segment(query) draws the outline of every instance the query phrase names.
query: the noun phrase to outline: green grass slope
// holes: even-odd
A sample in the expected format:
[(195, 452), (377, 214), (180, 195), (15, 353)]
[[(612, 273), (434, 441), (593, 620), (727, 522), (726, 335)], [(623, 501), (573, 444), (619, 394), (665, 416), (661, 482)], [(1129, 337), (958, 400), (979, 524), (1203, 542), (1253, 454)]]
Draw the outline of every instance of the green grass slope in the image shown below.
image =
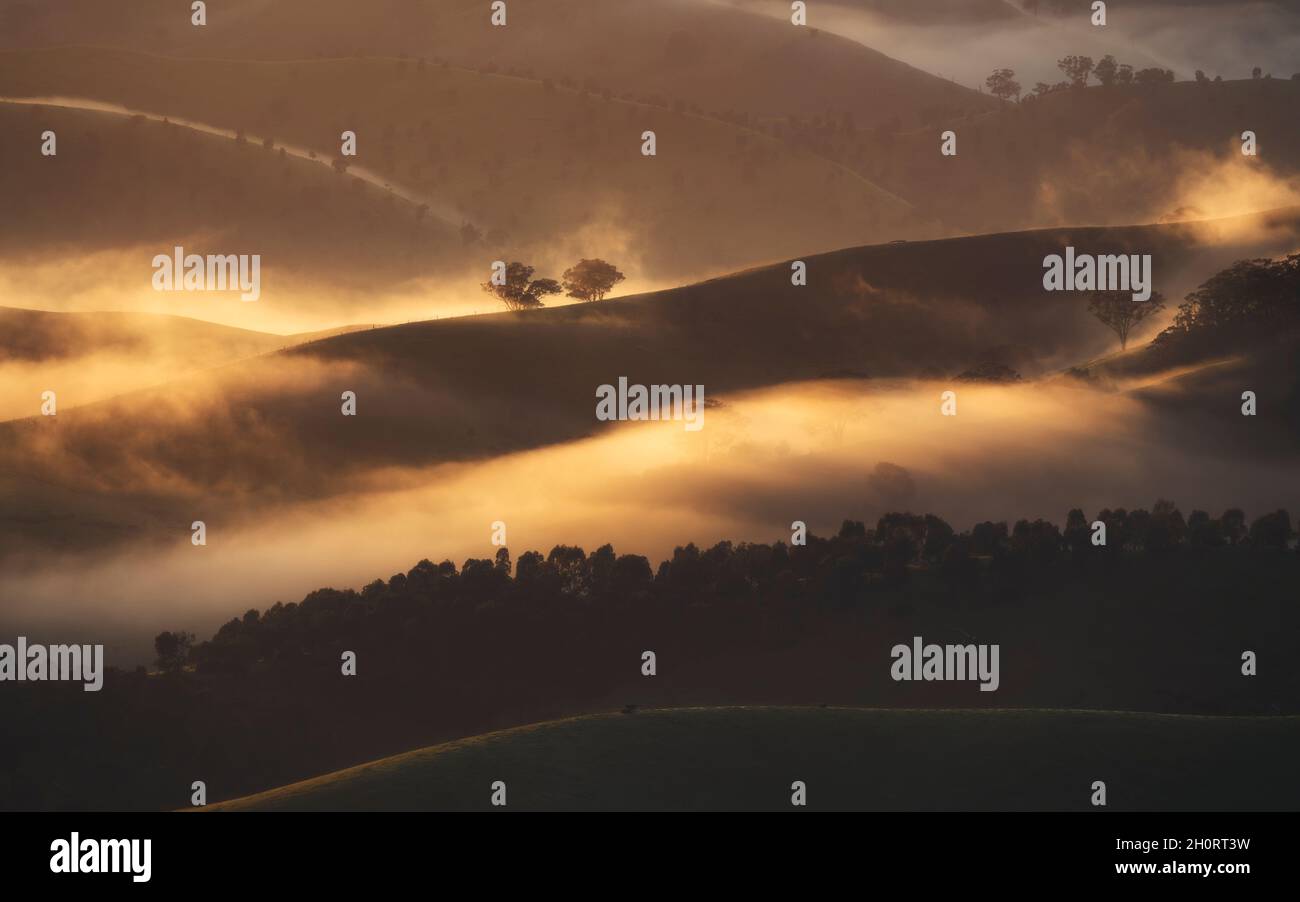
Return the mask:
[(809, 809), (890, 810), (1089, 810), (1092, 781), (1106, 782), (1109, 808), (1124, 810), (1294, 810), (1300, 806), (1300, 785), (1293, 777), (1293, 764), (1300, 747), (1300, 717), (1211, 717), (1046, 710), (925, 711), (840, 708), (740, 708), (653, 709), (631, 714), (600, 714), (515, 728), (414, 751), (210, 807), (216, 810), (490, 810), (491, 785), (504, 780), (509, 810), (600, 809), (790, 809), (791, 782), (805, 782)]

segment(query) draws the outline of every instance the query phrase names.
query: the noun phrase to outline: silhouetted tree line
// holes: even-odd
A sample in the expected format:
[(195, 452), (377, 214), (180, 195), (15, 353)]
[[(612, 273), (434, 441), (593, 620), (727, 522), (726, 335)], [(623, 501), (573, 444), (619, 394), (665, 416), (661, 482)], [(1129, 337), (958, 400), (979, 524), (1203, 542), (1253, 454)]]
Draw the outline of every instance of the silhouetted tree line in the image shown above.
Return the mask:
[[(408, 572), (372, 582), (360, 591), (326, 588), (311, 592), (301, 603), (277, 604), (263, 613), (253, 609), (223, 625), (211, 639), (193, 646), (190, 634), (163, 632), (156, 641), (161, 669), (179, 671), (183, 653), (200, 673), (236, 673), (262, 666), (313, 665), (337, 668), (339, 650), (358, 635), (390, 630), (408, 637), (434, 627), (454, 632), (456, 620), (488, 613), (519, 612), (541, 619), (583, 617), (585, 611), (619, 615), (630, 610), (705, 607), (803, 608), (831, 609), (868, 603), (874, 590), (898, 589), (921, 571), (933, 571), (947, 588), (989, 601), (1019, 598), (1037, 576), (1062, 563), (1086, 567), (1116, 556), (1156, 556), (1235, 548), (1275, 554), (1289, 551), (1294, 534), (1289, 513), (1282, 509), (1249, 521), (1240, 509), (1229, 509), (1217, 518), (1197, 509), (1185, 517), (1175, 504), (1161, 499), (1149, 510), (1104, 509), (1092, 521), (1079, 509), (1070, 510), (1063, 529), (1048, 521), (982, 522), (960, 534), (935, 514), (887, 513), (872, 527), (846, 519), (835, 537), (808, 535), (806, 545), (721, 542), (703, 551), (693, 544), (680, 547), (654, 571), (643, 555), (617, 555), (608, 543), (588, 554), (580, 547), (558, 545), (547, 556), (528, 550), (512, 564), (507, 548), (499, 549), (494, 559), (468, 559), (458, 571), (454, 563), (423, 560)], [(1098, 523), (1105, 525), (1105, 544), (1097, 544)]]
[[(1093, 77), (1104, 88), (1142, 86), (1171, 83), (1176, 79), (1173, 70), (1156, 67), (1135, 70), (1130, 64), (1120, 63), (1113, 55), (1107, 55), (1095, 62), (1092, 57), (1081, 55), (1068, 55), (1058, 61), (1057, 65), (1067, 79), (1053, 84), (1038, 82), (1030, 95), (1025, 96), (1026, 100), (1068, 89), (1086, 87)], [(1005, 101), (1021, 100), (1022, 88), (1012, 68), (997, 68), (986, 80), (985, 85), (993, 95)], [(1203, 80), (1203, 73), (1198, 72), (1198, 81)]]
[(1221, 345), (1224, 340), (1246, 342), (1284, 334), (1300, 328), (1300, 254), (1293, 254), (1277, 260), (1263, 258), (1239, 261), (1216, 274), (1187, 296), (1172, 324), (1157, 336), (1154, 342), (1156, 346), (1186, 345), (1212, 339)]

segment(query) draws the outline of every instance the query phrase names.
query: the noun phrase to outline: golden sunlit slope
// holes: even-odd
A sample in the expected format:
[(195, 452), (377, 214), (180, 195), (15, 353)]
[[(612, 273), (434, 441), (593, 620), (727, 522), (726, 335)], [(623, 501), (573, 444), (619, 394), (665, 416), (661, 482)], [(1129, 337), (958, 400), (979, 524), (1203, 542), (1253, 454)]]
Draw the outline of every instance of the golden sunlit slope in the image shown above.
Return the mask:
[(992, 100), (842, 38), (705, 0), (657, 0), (639, 3), (575, 0), (509, 4), (507, 26), (493, 27), (490, 6), (478, 0), (294, 0), (234, 0), (210, 6), (206, 27), (191, 26), (189, 8), (163, 0), (74, 0), (54, 6), (32, 5), (9, 15), (9, 27), (0, 32), (0, 46), (23, 48), (88, 43), (141, 51), (209, 57), (298, 58), (368, 55), (444, 59), (458, 65), (523, 70), (539, 78), (568, 79), (596, 90), (696, 105), (707, 111), (735, 110), (758, 116), (782, 116), (815, 110), (850, 114), (864, 126), (929, 108), (982, 109)]
[[(581, 438), (604, 428), (594, 417), (596, 388), (626, 377), (630, 383), (703, 385), (708, 399), (775, 384), (828, 377), (948, 379), (984, 362), (1007, 364), (1029, 377), (1094, 357), (1116, 341), (1087, 311), (1083, 296), (1042, 291), (1042, 259), (1069, 244), (1091, 253), (1151, 253), (1157, 287), (1175, 299), (1238, 256), (1254, 256), (1280, 242), (1294, 242), (1300, 210), (1246, 222), (1042, 231), (857, 248), (808, 258), (808, 286), (792, 287), (788, 262), (678, 289), (614, 301), (365, 330), (297, 346), (289, 351), (47, 418), (37, 417), (0, 425), (0, 471), (6, 480), (5, 502), (24, 511), (24, 541), (47, 541), (38, 511), (48, 512), (63, 541), (73, 541), (77, 521), (109, 523), (77, 541), (115, 541), (132, 535), (161, 535), (189, 524), (187, 512), (200, 505), (214, 517), (235, 518), (269, 506), (381, 487), (385, 469), (472, 460)], [(356, 392), (358, 416), (340, 416), (340, 399), (345, 391)], [(1253, 244), (1219, 245), (1222, 235), (1251, 233)], [(55, 516), (72, 506), (72, 521)]]
[(507, 810), (791, 810), (791, 780), (803, 781), (810, 810), (988, 809), (1082, 810), (1088, 804), (1077, 788), (1099, 768), (1126, 791), (1121, 809), (1288, 809), (1300, 802), (1290, 772), (1293, 755), (1300, 750), (1300, 717), (1199, 717), (1068, 710), (891, 710), (855, 708), (723, 707), (647, 710), (632, 714), (600, 714), (530, 725), (412, 751), (243, 798), (206, 806), (206, 811), (491, 810), (495, 783), (504, 782)]
[[(0, 54), (0, 81), (12, 95), (85, 97), (290, 142), (336, 157), (344, 130), (357, 133), (356, 163), (445, 205), (487, 232), (467, 253), (481, 282), (491, 261), (525, 255), (555, 277), (582, 257), (600, 256), (615, 262), (640, 287), (732, 270), (802, 248), (819, 250), (916, 235), (921, 225), (907, 205), (850, 170), (740, 125), (545, 84), (541, 81), (389, 59), (270, 62), (178, 60), (112, 51), (71, 49), (45, 52)], [(657, 156), (642, 156), (642, 133), (655, 131)]]

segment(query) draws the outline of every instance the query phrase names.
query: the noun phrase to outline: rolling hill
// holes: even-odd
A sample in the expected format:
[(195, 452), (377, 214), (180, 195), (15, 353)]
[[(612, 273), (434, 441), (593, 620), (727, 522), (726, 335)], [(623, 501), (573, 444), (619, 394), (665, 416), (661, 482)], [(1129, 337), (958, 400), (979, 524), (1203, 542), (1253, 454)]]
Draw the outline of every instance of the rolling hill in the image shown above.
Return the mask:
[[(206, 375), (69, 411), (55, 423), (40, 417), (0, 424), (0, 469), (14, 510), (23, 510), (21, 542), (41, 542), (44, 529), (30, 514), (41, 511), (62, 529), (93, 507), (111, 519), (134, 524), (125, 534), (166, 534), (189, 520), (185, 513), (200, 496), (207, 508), (234, 516), (264, 506), (348, 492), (371, 470), (477, 459), (581, 438), (599, 431), (593, 412), (596, 387), (626, 377), (633, 384), (704, 384), (709, 397), (818, 378), (947, 379), (984, 362), (1007, 364), (1032, 377), (1091, 359), (1114, 342), (1078, 297), (1042, 291), (1042, 259), (1069, 244), (1098, 253), (1152, 253), (1158, 289), (1176, 299), (1233, 259), (1295, 242), (1296, 210), (1220, 223), (1042, 231), (863, 247), (807, 258), (809, 285), (792, 286), (787, 262), (677, 289), (612, 301), (358, 331), (306, 344)], [(344, 390), (356, 392), (361, 412), (355, 420), (340, 418), (339, 400)]]
[(489, 810), (494, 781), (506, 783), (507, 810), (791, 810), (791, 783), (804, 782), (809, 810), (1089, 810), (1093, 780), (1104, 780), (1111, 810), (1294, 810), (1300, 802), (1290, 765), (1300, 748), (1300, 717), (1209, 717), (1050, 710), (923, 711), (839, 708), (693, 708), (595, 715), (516, 728), (406, 753), (266, 792), (207, 806), (207, 811)]
[[(724, 272), (779, 256), (795, 245), (820, 250), (919, 235), (932, 227), (917, 218), (908, 204), (849, 169), (737, 121), (729, 122), (687, 109), (662, 107), (519, 76), (382, 58), (267, 63), (232, 60), (181, 60), (114, 51), (70, 48), (52, 51), (0, 54), (0, 82), (10, 96), (86, 98), (311, 148), (325, 159), (337, 156), (344, 130), (357, 134), (356, 164), (450, 208), (480, 230), (466, 246), (456, 245), (480, 282), (492, 260), (525, 257), (558, 273), (581, 257), (604, 256), (645, 286)], [(656, 157), (642, 156), (642, 133), (656, 132)]]
[(75, 0), (55, 6), (9, 3), (7, 27), (0, 30), (0, 47), (25, 48), (88, 44), (197, 57), (276, 59), (357, 56), (404, 56), (446, 60), (454, 65), (520, 71), (530, 75), (673, 104), (677, 99), (713, 111), (736, 111), (759, 117), (782, 117), (811, 109), (848, 113), (865, 126), (927, 108), (987, 109), (994, 101), (848, 40), (726, 6), (694, 0), (658, 0), (652, 3), (609, 3), (602, 0), (564, 0), (510, 7), (506, 28), (491, 25), (489, 7), (476, 0), (375, 0), (360, 8), (347, 0), (233, 0), (211, 10), (206, 27), (192, 27), (189, 10), (161, 0), (132, 3), (134, 15), (125, 16), (110, 3)]

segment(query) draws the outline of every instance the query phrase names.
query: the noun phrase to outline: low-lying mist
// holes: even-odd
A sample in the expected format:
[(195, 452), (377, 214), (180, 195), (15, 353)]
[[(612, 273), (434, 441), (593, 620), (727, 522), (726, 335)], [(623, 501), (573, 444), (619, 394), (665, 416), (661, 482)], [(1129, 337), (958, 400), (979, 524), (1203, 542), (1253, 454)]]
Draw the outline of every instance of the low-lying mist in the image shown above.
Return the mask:
[(1092, 516), (1104, 507), (1147, 507), (1161, 497), (1215, 513), (1239, 505), (1252, 517), (1279, 507), (1298, 508), (1300, 490), (1289, 467), (1240, 458), (1174, 437), (1161, 413), (1130, 396), (1087, 389), (1065, 382), (957, 386), (957, 416), (940, 415), (941, 394), (953, 383), (854, 381), (803, 383), (731, 397), (707, 411), (702, 432), (686, 432), (680, 422), (625, 424), (585, 440), (473, 463), (374, 471), (357, 480), (357, 492), (320, 502), (268, 508), (238, 525), (208, 522), (207, 546), (195, 547), (181, 531), (172, 550), (121, 547), (110, 555), (46, 555), (8, 564), (0, 577), (0, 617), (6, 630), (70, 641), (110, 640), (109, 663), (127, 665), (148, 660), (151, 636), (164, 629), (189, 629), (202, 636), (247, 609), (296, 600), (318, 586), (354, 587), (410, 569), (417, 561), (492, 557), (491, 524), (504, 521), (511, 555), (567, 543), (591, 550), (610, 541), (618, 552), (645, 554), (655, 564), (679, 544), (711, 545), (719, 541), (789, 541), (791, 522), (802, 519), (814, 533), (834, 532), (845, 517), (872, 522), (889, 509), (934, 512), (964, 530), (977, 521), (1042, 517), (1060, 523), (1076, 505)]

